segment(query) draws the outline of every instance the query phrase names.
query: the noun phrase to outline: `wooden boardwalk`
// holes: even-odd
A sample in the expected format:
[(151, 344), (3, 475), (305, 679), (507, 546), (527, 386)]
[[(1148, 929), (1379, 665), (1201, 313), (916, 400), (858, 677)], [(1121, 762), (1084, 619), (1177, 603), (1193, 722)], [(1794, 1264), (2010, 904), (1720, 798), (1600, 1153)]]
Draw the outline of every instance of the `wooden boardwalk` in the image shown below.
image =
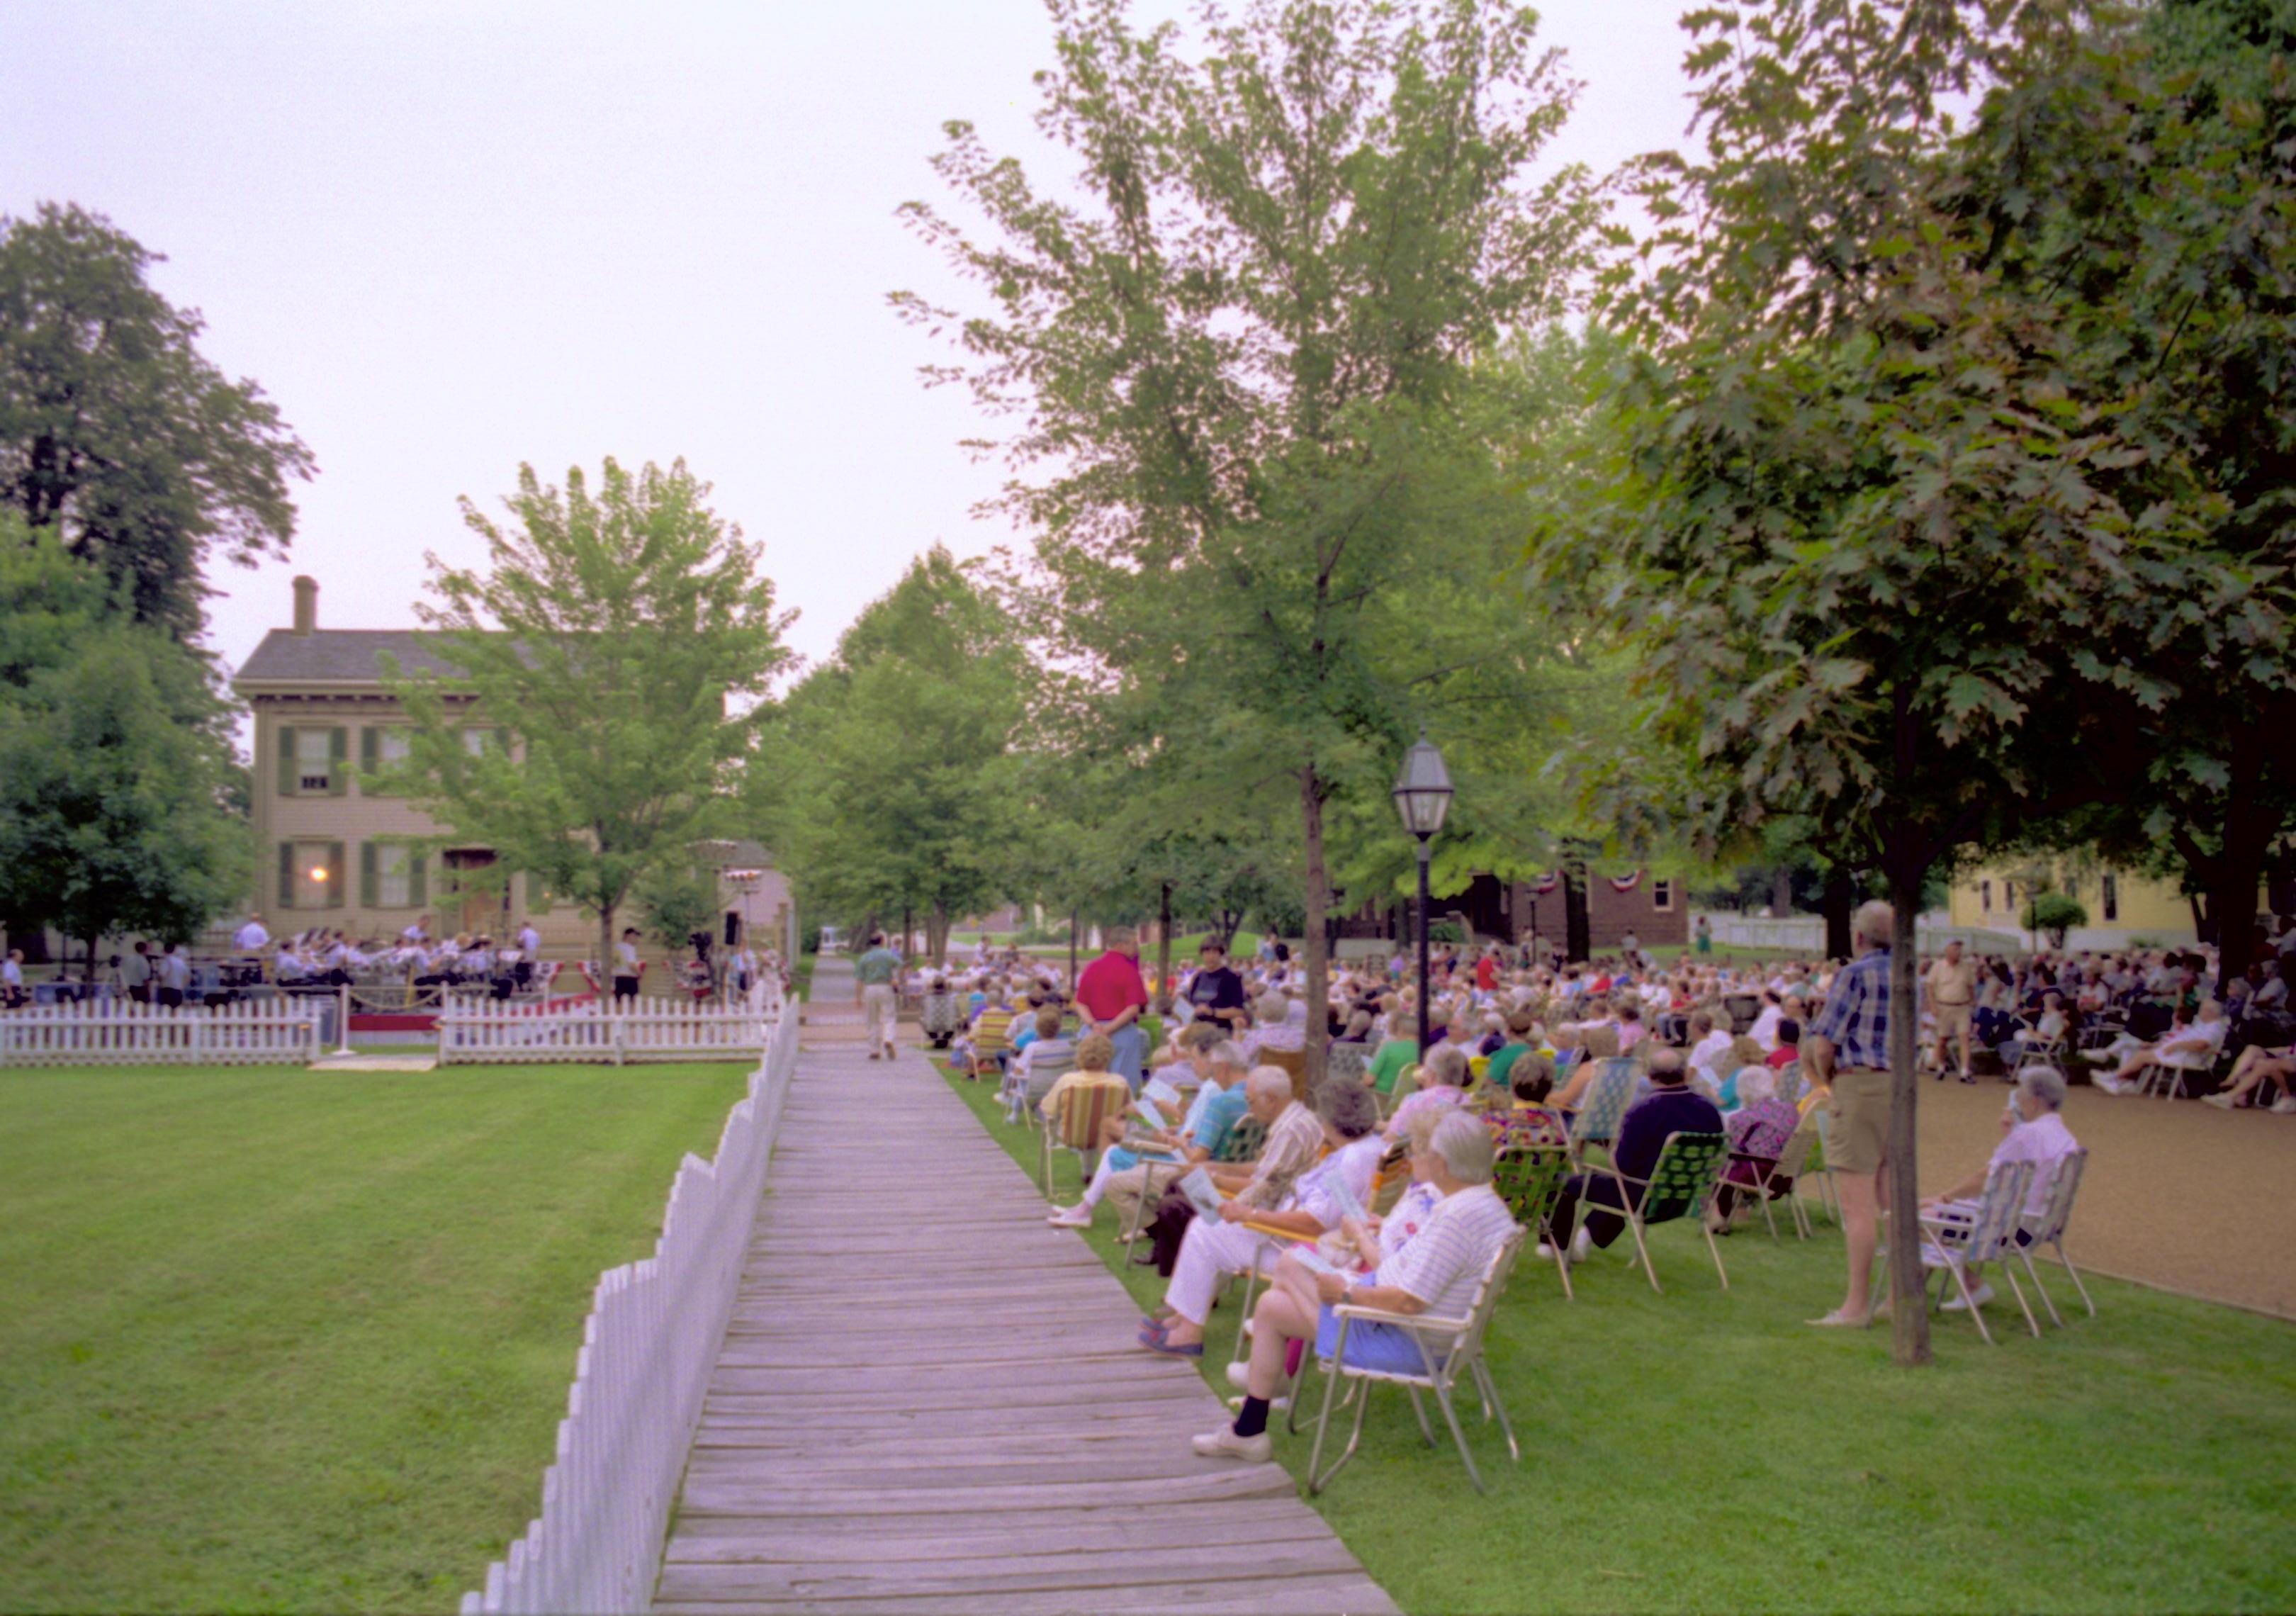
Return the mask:
[(1392, 1612), (1395, 1608), (1276, 1466), (1195, 1458), (1186, 1440), (1227, 1416), (1193, 1366), (1139, 1349), (1136, 1308), (1077, 1234), (1047, 1227), (1042, 1195), (918, 1054), (877, 1063), (832, 1030), (849, 1013), (850, 975), (832, 970), (817, 981), (806, 1047), (784, 1112), (736, 1307), (710, 1384), (657, 1592), (656, 1610), (727, 1616), (737, 1611), (851, 1616), (875, 1611), (1024, 1616), (1132, 1609), (1217, 1612)]

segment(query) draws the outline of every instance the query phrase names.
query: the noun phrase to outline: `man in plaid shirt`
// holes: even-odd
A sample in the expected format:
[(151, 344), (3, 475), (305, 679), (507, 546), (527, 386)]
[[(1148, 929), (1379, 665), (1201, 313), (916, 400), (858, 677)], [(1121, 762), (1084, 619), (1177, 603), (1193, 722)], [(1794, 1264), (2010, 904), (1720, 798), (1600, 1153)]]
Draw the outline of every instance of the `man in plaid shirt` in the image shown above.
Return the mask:
[(1871, 1285), (1890, 1101), (1889, 1038), (1891, 1010), (1890, 981), (1894, 912), (1889, 904), (1874, 900), (1861, 906), (1852, 919), (1857, 959), (1836, 976), (1827, 1000), (1803, 1043), (1803, 1068), (1824, 1090), (1833, 1121), (1827, 1163), (1833, 1169), (1841, 1201), (1849, 1265), (1848, 1290), (1841, 1307), (1810, 1323), (1821, 1326), (1866, 1327), (1873, 1317)]

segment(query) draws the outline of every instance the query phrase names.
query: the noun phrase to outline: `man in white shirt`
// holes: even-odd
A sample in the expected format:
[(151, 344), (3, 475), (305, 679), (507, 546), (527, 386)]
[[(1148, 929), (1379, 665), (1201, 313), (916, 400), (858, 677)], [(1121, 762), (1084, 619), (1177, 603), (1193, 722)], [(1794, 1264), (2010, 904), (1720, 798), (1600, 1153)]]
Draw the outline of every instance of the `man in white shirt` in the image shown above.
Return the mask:
[[(2016, 1091), (2011, 1103), (2012, 1125), (1983, 1169), (1974, 1172), (1941, 1194), (1923, 1199), (1922, 1216), (1974, 1218), (1989, 1172), (1997, 1166), (2021, 1161), (2033, 1162), (2035, 1170), (2022, 1210), (2028, 1221), (2046, 1211), (2054, 1177), (2062, 1161), (2080, 1148), (2060, 1115), (2067, 1086), (2062, 1075), (2051, 1067), (2029, 1066), (2018, 1074)], [(1993, 1290), (1979, 1279), (1979, 1265), (1971, 1264), (1965, 1275), (1971, 1284), (1971, 1300), (1979, 1307), (1993, 1298)], [(1945, 1311), (1964, 1311), (1966, 1306), (1957, 1295), (1940, 1305)], [(2020, 1243), (2028, 1243), (2021, 1232)]]
[(400, 939), (406, 944), (420, 946), (429, 942), (428, 923), (430, 917), (426, 914), (403, 930)]
[(270, 941), (270, 937), (259, 916), (252, 914), (234, 935), (234, 946), (242, 955), (259, 955)]
[(8, 1008), (19, 1007), (26, 1001), (22, 968), (23, 955), (21, 949), (11, 949), (0, 963), (0, 1003)]
[(184, 1003), (191, 978), (190, 966), (181, 944), (171, 944), (158, 964), (159, 1002), (167, 1008), (180, 1007)]
[(1718, 1086), (1728, 1076), (1728, 1060), (1734, 1042), (1733, 1034), (1716, 1028), (1710, 1013), (1699, 1010), (1690, 1017), (1689, 1032), (1691, 1046), (1688, 1061), (1691, 1067), (1706, 1071)]

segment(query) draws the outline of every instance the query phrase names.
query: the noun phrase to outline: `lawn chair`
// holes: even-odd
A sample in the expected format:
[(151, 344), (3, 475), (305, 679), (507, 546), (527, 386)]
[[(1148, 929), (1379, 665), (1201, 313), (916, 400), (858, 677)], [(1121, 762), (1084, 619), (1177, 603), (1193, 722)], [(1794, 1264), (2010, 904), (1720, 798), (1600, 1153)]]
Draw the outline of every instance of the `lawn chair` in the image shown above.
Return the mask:
[(1390, 1094), (1379, 1097), (1380, 1112), (1382, 1121), (1391, 1118), (1407, 1097), (1417, 1091), (1421, 1078), (1421, 1067), (1414, 1063), (1401, 1068)]
[(1064, 1061), (1031, 1062), (1025, 1075), (1018, 1070), (1009, 1070), (1001, 1080), (998, 1098), (1008, 1107), (1008, 1120), (1016, 1124), (1038, 1125), (1041, 1120), (1037, 1109), (1058, 1078), (1075, 1068), (1073, 1054)]
[(1368, 1210), (1374, 1215), (1383, 1218), (1393, 1208), (1410, 1182), (1408, 1144), (1392, 1145), (1383, 1155), (1374, 1177)]
[(1255, 1063), (1275, 1067), (1286, 1072), (1292, 1079), (1292, 1097), (1295, 1101), (1305, 1101), (1308, 1089), (1308, 1068), (1306, 1053), (1302, 1050), (1267, 1049), (1260, 1052), (1253, 1057)]
[(1757, 1175), (1752, 1185), (1734, 1185), (1755, 1196), (1774, 1243), (1780, 1238), (1772, 1210), (1772, 1201), (1783, 1197), (1788, 1201), (1790, 1218), (1800, 1239), (1810, 1239), (1811, 1234), (1806, 1213), (1793, 1187), (1803, 1173), (1815, 1137), (1813, 1130), (1806, 1125), (1796, 1129), (1773, 1160), (1731, 1152), (1729, 1161), (1751, 1163)]
[(1328, 1046), (1326, 1054), (1326, 1081), (1363, 1083), (1367, 1073), (1369, 1046), (1360, 1043), (1333, 1043)]
[[(1212, 1161), (1222, 1165), (1240, 1165), (1255, 1161), (1264, 1144), (1267, 1125), (1248, 1114), (1237, 1118)], [(1144, 1194), (1136, 1205), (1135, 1219), (1123, 1236), (1126, 1244), (1137, 1238), (1142, 1219), (1149, 1215), (1152, 1202), (1160, 1197), (1154, 1194)], [(1177, 1164), (1177, 1158), (1167, 1156), (1157, 1160), (1159, 1164)], [(1152, 1172), (1149, 1178), (1152, 1186), (1156, 1176)]]
[(1101, 1148), (1105, 1121), (1120, 1115), (1132, 1095), (1124, 1079), (1112, 1073), (1070, 1086), (1060, 1094), (1050, 1116), (1042, 1120), (1044, 1186), (1048, 1200), (1053, 1197), (1053, 1154), (1055, 1145), (1078, 1152), (1087, 1177)]
[(2053, 1321), (2061, 1328), (2063, 1325), (2033, 1265), (2031, 1252), (2042, 1245), (2054, 1246), (2057, 1259), (2073, 1281), (2091, 1317), (2097, 1312), (2081, 1278), (2062, 1244), (2063, 1234), (2069, 1223), (2088, 1153), (2085, 1148), (2075, 1151), (2059, 1161), (2050, 1184), (2047, 1201), (2041, 1214), (2027, 1214), (2020, 1220), (2027, 1243), (2009, 1248), (2024, 1266)]
[(1687, 1217), (1697, 1224), (1709, 1247), (1724, 1290), (1728, 1290), (1728, 1280), (1713, 1232), (1705, 1226), (1705, 1215), (1727, 1158), (1727, 1140), (1722, 1133), (1676, 1132), (1667, 1137), (1647, 1179), (1636, 1179), (1611, 1165), (1603, 1169), (1620, 1188), (1623, 1215), (1634, 1236), (1639, 1258), (1654, 1292), (1660, 1292), (1645, 1239), (1648, 1225)]
[[(1991, 1169), (1982, 1194), (1972, 1211), (1948, 1205), (1919, 1219), (1923, 1236), (1920, 1257), (1924, 1270), (1941, 1269), (1950, 1274), (1970, 1314), (1988, 1344), (1996, 1344), (1972, 1298), (1966, 1271), (1971, 1265), (1997, 1260), (2035, 1337), (2040, 1332), (2005, 1254), (2012, 1250), (2034, 1171), (2033, 1162), (2005, 1162)], [(1939, 1300), (1945, 1295), (1940, 1284)]]
[(1567, 1300), (1576, 1300), (1562, 1243), (1554, 1239), (1551, 1216), (1572, 1166), (1566, 1148), (1554, 1145), (1514, 1147), (1501, 1151), (1495, 1160), (1493, 1186), (1522, 1226), (1535, 1234), (1538, 1242), (1548, 1247), (1555, 1261)]
[(1830, 1162), (1831, 1110), (1824, 1100), (1816, 1100), (1805, 1113), (1800, 1131), (1807, 1130), (1812, 1135), (1812, 1144), (1800, 1181), (1816, 1181), (1818, 1186), (1820, 1206), (1830, 1222), (1839, 1227), (1841, 1222), (1838, 1189)]
[(1606, 1058), (1598, 1068), (1573, 1120), (1568, 1146), (1574, 1167), (1584, 1169), (1587, 1146), (1601, 1145), (1606, 1153), (1614, 1141), (1624, 1115), (1632, 1101), (1639, 1075), (1635, 1062), (1627, 1056)]
[[(1487, 1366), (1483, 1344), (1489, 1323), (1527, 1234), (1519, 1229), (1506, 1237), (1492, 1258), (1463, 1318), (1390, 1313), (1344, 1302), (1333, 1306), (1340, 1330), (1331, 1356), (1317, 1355), (1316, 1364), (1328, 1377), (1308, 1468), (1308, 1493), (1319, 1493), (1357, 1451), (1373, 1384), (1384, 1382), (1405, 1387), (1428, 1446), (1438, 1445), (1419, 1394), (1433, 1393), (1477, 1491), (1487, 1491), (1457, 1417), (1452, 1396), (1464, 1375), (1479, 1395), (1488, 1421), (1496, 1419), (1506, 1438), (1512, 1458), (1520, 1464), (1521, 1449)], [(1367, 1321), (1390, 1325), (1408, 1333), (1418, 1349), (1423, 1366), (1420, 1372), (1366, 1370), (1345, 1362), (1349, 1328)], [(1349, 1394), (1357, 1405), (1348, 1444), (1328, 1470), (1319, 1468), (1338, 1383), (1343, 1378), (1355, 1382)], [(1294, 1431), (1300, 1397), (1295, 1393), (1291, 1417)], [(1446, 1335), (1453, 1336), (1447, 1349), (1440, 1343)]]

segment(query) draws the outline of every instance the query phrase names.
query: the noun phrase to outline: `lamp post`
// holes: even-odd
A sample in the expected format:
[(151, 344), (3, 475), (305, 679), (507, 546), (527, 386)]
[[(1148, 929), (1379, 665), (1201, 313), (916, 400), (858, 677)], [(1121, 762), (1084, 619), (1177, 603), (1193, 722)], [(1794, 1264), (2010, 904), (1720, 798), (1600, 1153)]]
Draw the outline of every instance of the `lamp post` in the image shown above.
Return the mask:
[(1406, 830), (1416, 838), (1418, 871), (1418, 999), (1419, 1046), (1423, 1057), (1427, 1046), (1431, 1013), (1430, 953), (1431, 906), (1430, 884), (1431, 838), (1440, 830), (1455, 792), (1439, 751), (1426, 738), (1423, 728), (1419, 741), (1406, 752), (1392, 793)]

